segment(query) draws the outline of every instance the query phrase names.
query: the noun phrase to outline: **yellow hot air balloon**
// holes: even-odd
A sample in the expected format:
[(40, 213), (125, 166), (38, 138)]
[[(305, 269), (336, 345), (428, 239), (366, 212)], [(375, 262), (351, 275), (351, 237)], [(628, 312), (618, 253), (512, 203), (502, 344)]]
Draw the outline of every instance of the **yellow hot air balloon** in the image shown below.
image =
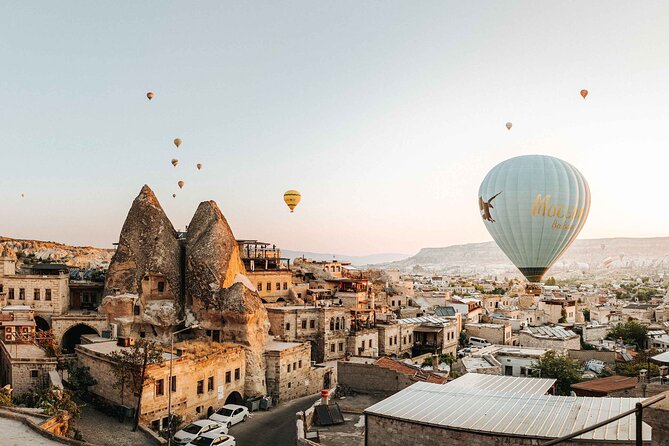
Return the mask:
[(588, 90), (584, 89), (583, 88), (580, 92), (580, 94), (584, 100), (586, 98), (588, 94)]
[(202, 170), (201, 169), (203, 165), (200, 163), (199, 162), (196, 166), (198, 170)]
[(149, 100), (152, 100), (153, 96), (154, 98), (154, 93), (152, 91), (148, 91), (146, 95)]
[(182, 143), (182, 139), (180, 138), (175, 138), (174, 141), (175, 146), (178, 148), (179, 148)]
[(172, 158), (171, 163), (175, 168), (178, 165), (179, 161), (178, 159), (173, 159)]
[(511, 122), (507, 122), (506, 125), (506, 127), (509, 131), (512, 127), (512, 123)]
[(286, 204), (290, 209), (291, 213), (294, 212), (294, 208), (298, 205), (301, 200), (301, 195), (299, 191), (295, 190), (289, 190), (285, 192), (283, 197)]
[(178, 181), (178, 185), (180, 189), (182, 189), (185, 183), (184, 181)]

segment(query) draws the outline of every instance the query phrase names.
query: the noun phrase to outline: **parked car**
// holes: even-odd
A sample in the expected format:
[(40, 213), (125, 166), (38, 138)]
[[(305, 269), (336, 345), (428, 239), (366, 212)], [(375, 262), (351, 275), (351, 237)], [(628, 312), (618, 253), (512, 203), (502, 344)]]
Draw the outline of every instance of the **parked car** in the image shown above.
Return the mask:
[(486, 339), (482, 338), (474, 337), (473, 336), (469, 338), (469, 344), (467, 344), (471, 347), (477, 347), (482, 348), (492, 345)]
[(236, 446), (236, 442), (234, 437), (227, 435), (222, 435), (212, 431), (199, 435), (186, 446)]
[(174, 434), (173, 439), (174, 442), (179, 445), (186, 445), (200, 435), (211, 432), (220, 435), (228, 434), (228, 428), (226, 424), (207, 419), (194, 421)]
[(225, 424), (229, 429), (229, 427), (238, 423), (246, 421), (249, 415), (249, 412), (247, 408), (243, 406), (232, 404), (226, 404), (211, 415), (208, 419)]

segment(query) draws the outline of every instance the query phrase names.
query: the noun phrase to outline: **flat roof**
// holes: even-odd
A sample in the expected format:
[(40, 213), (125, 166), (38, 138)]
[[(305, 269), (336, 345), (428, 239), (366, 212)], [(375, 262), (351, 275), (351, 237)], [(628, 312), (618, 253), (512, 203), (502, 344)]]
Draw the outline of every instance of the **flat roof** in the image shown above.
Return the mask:
[(570, 385), (574, 389), (598, 392), (611, 392), (633, 388), (637, 385), (638, 381), (637, 377), (617, 376), (617, 375), (596, 379)]
[[(45, 351), (41, 348), (34, 344), (22, 343), (3, 343), (4, 347), (12, 359), (44, 359), (48, 357)], [(52, 360), (56, 361), (55, 356)]]
[(2, 311), (31, 311), (32, 307), (25, 305), (10, 305), (2, 308)]
[(493, 375), (474, 373), (468, 373), (446, 384), (448, 386), (476, 389), (484, 389), (517, 394), (523, 394), (544, 395), (551, 389), (557, 380), (555, 379), (542, 378), (520, 377)]
[(434, 316), (421, 316), (423, 317), (408, 318), (404, 318), (397, 320), (401, 324), (407, 324), (426, 323), (443, 324), (447, 324), (453, 321), (452, 319), (446, 317)]
[(532, 335), (541, 337), (552, 338), (564, 339), (573, 337), (578, 335), (574, 332), (572, 330), (568, 330), (560, 326), (556, 326), (552, 327), (548, 326), (540, 326), (538, 327), (528, 327), (525, 331), (529, 331)]
[(499, 367), (491, 363), (482, 357), (465, 356), (462, 360), (463, 365), (467, 370), (471, 369), (490, 368), (494, 368)]
[[(439, 427), (519, 437), (544, 438), (555, 438), (569, 434), (631, 409), (642, 399), (635, 398), (615, 398), (573, 397), (512, 393), (419, 382), (366, 409), (365, 413)], [(635, 416), (629, 416), (578, 437), (583, 440), (598, 440), (610, 442), (629, 442), (635, 440)], [(643, 422), (643, 441), (651, 441), (651, 427)]]
[(303, 343), (297, 342), (287, 342), (272, 340), (268, 340), (265, 345), (265, 351), (281, 351), (296, 347), (304, 345)]

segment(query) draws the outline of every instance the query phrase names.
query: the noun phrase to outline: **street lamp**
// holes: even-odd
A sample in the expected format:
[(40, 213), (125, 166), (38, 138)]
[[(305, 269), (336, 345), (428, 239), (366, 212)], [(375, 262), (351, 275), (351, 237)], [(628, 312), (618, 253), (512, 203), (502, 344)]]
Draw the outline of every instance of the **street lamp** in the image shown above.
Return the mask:
[(168, 384), (169, 388), (168, 393), (168, 446), (171, 446), (172, 431), (171, 430), (171, 405), (172, 383), (173, 378), (172, 373), (174, 345), (174, 335), (191, 329), (195, 329), (199, 328), (199, 324), (195, 324), (190, 326), (172, 333), (170, 337), (171, 341), (171, 345), (169, 367), (169, 373)]

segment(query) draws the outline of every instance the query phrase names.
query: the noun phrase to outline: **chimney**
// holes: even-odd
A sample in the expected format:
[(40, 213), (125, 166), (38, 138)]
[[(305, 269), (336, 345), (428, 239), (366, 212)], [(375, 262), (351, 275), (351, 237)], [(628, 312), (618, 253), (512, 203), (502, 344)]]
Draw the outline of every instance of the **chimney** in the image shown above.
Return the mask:
[(322, 390), (321, 391), (321, 400), (320, 404), (323, 405), (328, 405), (329, 399), (329, 390), (325, 389), (324, 389)]
[(432, 356), (432, 366), (434, 373), (439, 372), (439, 357), (435, 352)]

